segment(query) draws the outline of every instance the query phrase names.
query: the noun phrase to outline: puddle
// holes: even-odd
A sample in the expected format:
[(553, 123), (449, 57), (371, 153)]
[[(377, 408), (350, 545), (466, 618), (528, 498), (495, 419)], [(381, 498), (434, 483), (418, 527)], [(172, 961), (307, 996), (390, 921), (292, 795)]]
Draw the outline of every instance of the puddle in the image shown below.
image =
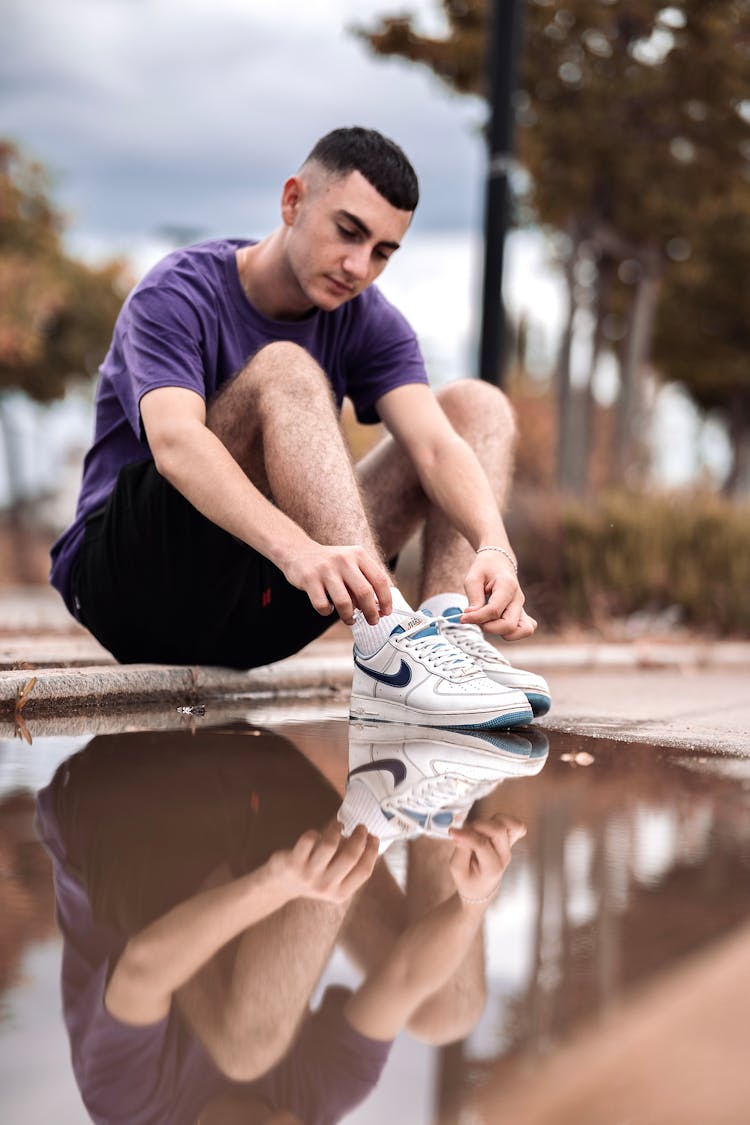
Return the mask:
[[(7, 1122), (85, 1122), (80, 1086), (97, 1120), (136, 1122), (271, 1122), (273, 1108), (293, 1108), (301, 1121), (443, 1125), (451, 1122), (622, 1125), (626, 1122), (743, 1122), (748, 1102), (746, 1015), (750, 984), (750, 760), (521, 730), (500, 738), (382, 725), (350, 726), (337, 712), (268, 708), (240, 721), (185, 715), (180, 729), (40, 737), (32, 745), (0, 740), (0, 1117)], [(374, 859), (355, 838), (320, 879), (333, 848), (304, 836), (337, 816), (350, 767), (356, 780), (345, 805), (352, 823), (363, 816), (388, 846), (349, 912), (333, 894), (342, 879), (362, 880)], [(454, 895), (482, 899), (499, 879), (509, 823), (525, 823), (496, 898), (462, 907)], [(450, 869), (449, 825), (461, 823), (469, 808), (471, 860)], [(60, 985), (63, 944), (55, 919), (55, 895), (65, 936), (65, 1030)]]

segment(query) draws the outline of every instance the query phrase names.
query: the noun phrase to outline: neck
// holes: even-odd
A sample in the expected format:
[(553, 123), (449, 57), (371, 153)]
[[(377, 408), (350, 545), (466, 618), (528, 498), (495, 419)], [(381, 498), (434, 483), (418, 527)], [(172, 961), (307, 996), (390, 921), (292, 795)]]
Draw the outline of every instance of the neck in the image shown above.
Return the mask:
[(283, 227), (279, 229), (258, 243), (238, 250), (236, 256), (239, 279), (246, 297), (259, 312), (273, 320), (299, 320), (311, 311), (312, 305), (301, 289), (286, 260), (283, 247)]

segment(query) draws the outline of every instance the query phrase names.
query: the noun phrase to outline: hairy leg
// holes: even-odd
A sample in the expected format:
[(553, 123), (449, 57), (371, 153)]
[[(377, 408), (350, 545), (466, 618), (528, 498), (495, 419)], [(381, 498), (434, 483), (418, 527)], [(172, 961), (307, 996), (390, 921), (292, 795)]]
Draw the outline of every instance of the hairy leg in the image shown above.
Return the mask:
[(225, 385), (209, 405), (206, 421), (255, 485), (317, 542), (328, 545), (342, 544), (361, 545), (376, 557), (380, 554), (373, 537), (351, 458), (344, 439), (330, 385), (324, 372), (306, 350), (288, 342), (278, 342), (261, 349), (229, 384)]
[[(449, 842), (422, 837), (409, 843), (407, 882), (406, 893), (402, 892), (384, 860), (379, 861), (371, 877), (353, 904), (341, 933), (341, 946), (365, 975), (378, 969), (389, 956), (402, 932), (456, 892), (448, 864), (454, 846)], [(454, 974), (413, 1013), (407, 1025), (413, 1036), (427, 1043), (445, 1044), (466, 1036), (480, 1017), (486, 1001), (484, 944), (481, 931), (472, 943), (463, 961)]]
[[(474, 556), (471, 546), (443, 515), (428, 502), (411, 463), (391, 438), (387, 437), (358, 464), (357, 469), (374, 530), (386, 559), (396, 553), (424, 520), (422, 585), (420, 600), (442, 592), (462, 589), (464, 577)], [(494, 387), (477, 379), (452, 383), (437, 393), (438, 401), (456, 430), (474, 450), (492, 486), (501, 509), (505, 504), (511, 481), (516, 430), (512, 408), (504, 394)]]
[(221, 952), (187, 983), (178, 994), (179, 1007), (224, 1074), (237, 1081), (248, 1081), (260, 1076), (283, 1057), (308, 1008), (310, 997), (330, 956), (345, 915), (345, 907), (300, 898), (249, 928), (230, 949)]

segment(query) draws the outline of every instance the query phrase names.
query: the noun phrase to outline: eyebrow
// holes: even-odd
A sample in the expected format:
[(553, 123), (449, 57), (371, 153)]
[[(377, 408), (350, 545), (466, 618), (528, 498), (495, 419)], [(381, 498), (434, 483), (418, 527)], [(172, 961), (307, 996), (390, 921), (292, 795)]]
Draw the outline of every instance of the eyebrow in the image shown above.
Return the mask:
[[(359, 217), (352, 213), (342, 209), (338, 211), (338, 215), (348, 220), (366, 237), (372, 237), (372, 231)], [(394, 241), (382, 240), (377, 244), (397, 251), (400, 247), (400, 243)]]

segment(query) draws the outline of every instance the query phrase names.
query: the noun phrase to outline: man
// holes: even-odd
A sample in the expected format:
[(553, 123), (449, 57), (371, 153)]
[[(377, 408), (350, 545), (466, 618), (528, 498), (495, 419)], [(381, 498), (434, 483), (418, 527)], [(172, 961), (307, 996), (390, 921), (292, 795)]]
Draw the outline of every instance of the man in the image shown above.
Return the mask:
[[(417, 176), (399, 147), (373, 130), (346, 128), (327, 134), (282, 189), (280, 227), (258, 243), (236, 240), (206, 243), (169, 255), (134, 289), (120, 315), (98, 388), (95, 442), (87, 455), (76, 520), (53, 548), (52, 579), (72, 611), (119, 660), (209, 663), (247, 668), (271, 662), (298, 650), (328, 627), (332, 611), (354, 627), (355, 669), (351, 709), (360, 716), (452, 726), (513, 725), (549, 708), (549, 691), (541, 678), (511, 668), (481, 636), (480, 627), (509, 641), (529, 636), (537, 626), (527, 612), (499, 508), (508, 485), (513, 439), (512, 414), (500, 391), (471, 380), (432, 395), (414, 333), (372, 285), (405, 236), (418, 200)], [(422, 609), (439, 619), (433, 624), (412, 612), (393, 585), (384, 560), (394, 557), (421, 521), (425, 528)], [(389, 436), (354, 469), (339, 426), (338, 409), (345, 394), (351, 398), (361, 422), (383, 421)]]

